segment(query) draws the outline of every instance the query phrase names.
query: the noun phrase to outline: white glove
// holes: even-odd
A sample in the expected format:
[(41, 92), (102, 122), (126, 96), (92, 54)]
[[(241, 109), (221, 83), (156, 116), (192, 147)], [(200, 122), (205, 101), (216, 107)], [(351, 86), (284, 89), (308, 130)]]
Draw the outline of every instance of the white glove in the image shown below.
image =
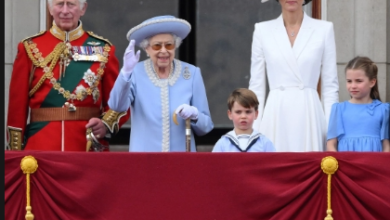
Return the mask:
[(175, 113), (184, 119), (188, 119), (189, 118), (193, 120), (196, 120), (198, 117), (198, 109), (196, 107), (188, 105), (189, 104), (181, 104), (175, 111)]
[(138, 62), (140, 57), (140, 50), (138, 50), (136, 54), (134, 54), (134, 50), (135, 40), (131, 40), (124, 54), (123, 61), (123, 66), (120, 72), (126, 79), (130, 79), (129, 78), (132, 73), (135, 66)]

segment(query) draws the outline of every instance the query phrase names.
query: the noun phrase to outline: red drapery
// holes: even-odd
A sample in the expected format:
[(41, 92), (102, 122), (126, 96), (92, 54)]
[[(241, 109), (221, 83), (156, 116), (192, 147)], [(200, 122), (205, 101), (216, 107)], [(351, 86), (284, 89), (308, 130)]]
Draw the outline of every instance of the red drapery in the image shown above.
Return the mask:
[(321, 160), (327, 156), (333, 156), (338, 160), (339, 170), (332, 176), (331, 189), (331, 206), (334, 220), (381, 220), (390, 219), (390, 153), (362, 153), (354, 152), (342, 153), (316, 152), (308, 153), (126, 153), (113, 152), (97, 153), (71, 152), (5, 151), (5, 220), (25, 220), (26, 208), (26, 177), (19, 166), (24, 156), (31, 155), (38, 161), (38, 170), (30, 176), (32, 212), (35, 216), (34, 220), (79, 220), (128, 220), (245, 220), (249, 219), (280, 220), (316, 220), (325, 218), (327, 207), (327, 176), (321, 169)]

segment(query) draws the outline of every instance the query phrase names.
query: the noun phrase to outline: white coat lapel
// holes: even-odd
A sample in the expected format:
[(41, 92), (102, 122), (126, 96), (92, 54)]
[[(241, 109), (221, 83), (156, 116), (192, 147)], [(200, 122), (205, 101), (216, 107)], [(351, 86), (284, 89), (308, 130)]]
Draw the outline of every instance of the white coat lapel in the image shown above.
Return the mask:
[(311, 19), (311, 18), (306, 15), (306, 13), (304, 13), (304, 17), (302, 22), (301, 27), (298, 34), (296, 39), (294, 43), (293, 50), (296, 60), (298, 60), (299, 56), (302, 52), (305, 47), (309, 41), (311, 36), (312, 36), (313, 30)]
[(275, 42), (275, 43), (285, 59), (287, 64), (288, 64), (295, 76), (300, 80), (301, 80), (300, 73), (299, 75), (299, 70), (295, 55), (294, 53), (287, 35), (286, 30), (284, 26), (282, 15), (280, 15), (275, 21), (275, 26), (273, 30), (272, 31), (274, 36)]

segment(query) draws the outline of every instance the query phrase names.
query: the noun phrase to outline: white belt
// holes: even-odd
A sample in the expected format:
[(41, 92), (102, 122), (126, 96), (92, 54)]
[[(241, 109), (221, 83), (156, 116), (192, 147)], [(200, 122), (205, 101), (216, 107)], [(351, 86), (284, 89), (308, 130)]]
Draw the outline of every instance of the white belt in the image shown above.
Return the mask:
[(280, 90), (282, 91), (288, 89), (298, 89), (302, 90), (306, 88), (308, 88), (316, 90), (316, 89), (309, 87), (308, 87), (303, 84), (298, 84), (300, 85), (286, 86), (280, 86), (270, 89), (271, 90)]

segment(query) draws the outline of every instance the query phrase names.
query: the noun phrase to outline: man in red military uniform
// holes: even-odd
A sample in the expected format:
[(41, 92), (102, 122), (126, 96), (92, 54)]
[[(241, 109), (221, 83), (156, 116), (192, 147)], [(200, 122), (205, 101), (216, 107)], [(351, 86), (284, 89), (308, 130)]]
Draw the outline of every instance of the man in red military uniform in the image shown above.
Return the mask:
[(117, 132), (122, 124), (128, 120), (130, 112), (117, 112), (110, 110), (107, 104), (110, 92), (118, 75), (119, 69), (119, 62), (115, 55), (115, 47), (107, 40), (90, 32), (84, 31), (80, 17), (84, 15), (87, 7), (86, 0), (48, 0), (49, 10), (54, 19), (51, 29), (25, 39), (18, 44), (18, 52), (14, 63), (9, 92), (9, 104), (7, 125), (9, 149), (16, 150), (88, 151), (94, 146), (108, 145), (106, 137)]

